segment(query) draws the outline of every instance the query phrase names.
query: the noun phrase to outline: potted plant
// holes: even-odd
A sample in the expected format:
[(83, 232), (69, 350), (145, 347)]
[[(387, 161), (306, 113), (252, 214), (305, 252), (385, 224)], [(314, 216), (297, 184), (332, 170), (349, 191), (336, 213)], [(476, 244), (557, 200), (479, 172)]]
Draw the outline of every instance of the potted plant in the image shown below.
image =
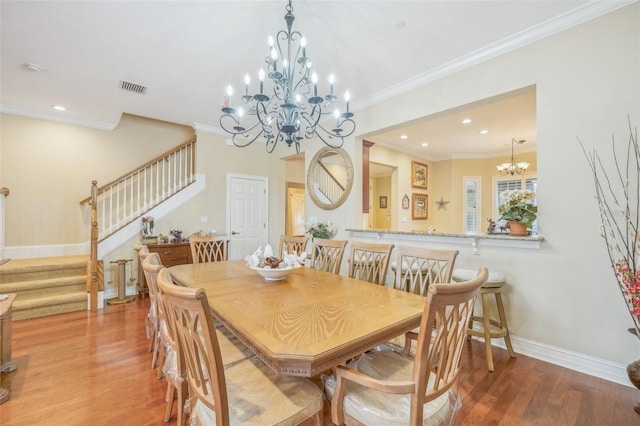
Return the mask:
[[(614, 139), (611, 144), (611, 156), (605, 162), (595, 149), (588, 151), (582, 146), (594, 179), (596, 197), (601, 223), (599, 231), (604, 240), (617, 283), (634, 323), (634, 327), (628, 330), (640, 339), (640, 206), (638, 202), (640, 195), (640, 146), (637, 127), (633, 127), (629, 118), (629, 137), (626, 145), (617, 146)], [(640, 359), (627, 364), (627, 373), (632, 384), (640, 389)], [(633, 408), (640, 414), (640, 402)]]
[(537, 206), (532, 203), (535, 198), (535, 194), (532, 190), (507, 190), (500, 193), (500, 199), (499, 212), (500, 216), (498, 220), (505, 220), (509, 222), (509, 235), (520, 235), (518, 236), (528, 235), (528, 228), (531, 228), (537, 217)]
[(307, 227), (307, 233), (311, 234), (315, 238), (327, 239), (331, 239), (336, 233), (337, 229), (329, 223), (317, 223)]

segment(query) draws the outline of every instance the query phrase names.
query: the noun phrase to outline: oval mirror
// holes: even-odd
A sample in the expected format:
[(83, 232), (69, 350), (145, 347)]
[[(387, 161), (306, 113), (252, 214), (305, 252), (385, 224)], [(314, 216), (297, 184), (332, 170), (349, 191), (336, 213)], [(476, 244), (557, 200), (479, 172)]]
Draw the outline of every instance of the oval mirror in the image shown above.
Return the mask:
[(318, 151), (311, 161), (309, 167), (307, 175), (307, 189), (310, 196), (314, 203), (319, 207), (326, 210), (332, 210), (344, 203), (350, 192), (353, 182), (353, 178), (354, 172), (351, 160), (347, 152), (341, 148), (337, 148), (324, 147)]

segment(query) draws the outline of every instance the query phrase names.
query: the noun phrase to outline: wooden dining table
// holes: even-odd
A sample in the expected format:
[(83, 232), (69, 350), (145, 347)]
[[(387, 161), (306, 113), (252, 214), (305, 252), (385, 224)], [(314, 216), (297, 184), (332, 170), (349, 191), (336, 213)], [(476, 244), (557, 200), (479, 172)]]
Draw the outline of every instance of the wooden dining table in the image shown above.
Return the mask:
[(281, 281), (267, 281), (241, 260), (172, 266), (169, 270), (175, 283), (188, 287), (205, 289), (213, 315), (255, 353), (263, 361), (281, 374), (297, 376), (313, 377), (362, 353), (405, 333), (419, 325), (426, 301), (424, 297), (340, 275), (325, 272), (304, 266), (293, 270)]

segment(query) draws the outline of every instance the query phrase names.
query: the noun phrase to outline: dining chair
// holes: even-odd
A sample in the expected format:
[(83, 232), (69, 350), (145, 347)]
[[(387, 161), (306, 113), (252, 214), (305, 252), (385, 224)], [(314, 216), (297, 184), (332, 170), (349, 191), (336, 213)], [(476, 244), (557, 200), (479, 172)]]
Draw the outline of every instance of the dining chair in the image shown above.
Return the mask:
[[(147, 339), (149, 339), (149, 352), (153, 351), (154, 341), (153, 337), (157, 334), (158, 320), (158, 311), (155, 304), (155, 301), (149, 297), (149, 312), (144, 320), (145, 330), (147, 334)], [(142, 263), (149, 254), (149, 247), (143, 244), (137, 244), (132, 247), (138, 254), (138, 263), (140, 266), (137, 271), (142, 271)], [(141, 277), (138, 277), (138, 284), (141, 280)]]
[(279, 258), (282, 259), (284, 255), (284, 252), (290, 254), (294, 252), (298, 255), (305, 251), (307, 244), (308, 240), (308, 236), (293, 236), (281, 235), (280, 239), (279, 250)]
[(193, 236), (189, 238), (192, 257), (193, 264), (228, 260), (228, 240), (226, 235), (217, 235), (215, 236)]
[(394, 245), (392, 244), (377, 244), (358, 242), (352, 242), (350, 251), (349, 264), (349, 276), (354, 278), (380, 285), (385, 285), (390, 258)]
[(317, 269), (332, 273), (339, 274), (341, 263), (347, 243), (347, 240), (337, 240), (314, 238), (313, 243), (311, 262), (311, 267)]
[(174, 323), (178, 343), (178, 366), (189, 390), (188, 406), (191, 424), (215, 424), (219, 425), (240, 424), (296, 424), (306, 421), (311, 421), (322, 426), (323, 393), (318, 387), (304, 378), (286, 376), (278, 374), (256, 357), (247, 359), (225, 367), (221, 350), (205, 289), (195, 289), (173, 285), (167, 270), (163, 268), (158, 275), (158, 284), (167, 305), (167, 310)]
[[(151, 368), (155, 368), (157, 360), (157, 353), (159, 341), (158, 320), (158, 311), (155, 294), (149, 289), (149, 294), (150, 308), (148, 313), (145, 318), (145, 325), (147, 338), (149, 339), (149, 352), (153, 352)], [(139, 264), (142, 266), (144, 261), (149, 255), (150, 253), (146, 245), (136, 244), (133, 249), (137, 251)], [(143, 268), (138, 269), (142, 270), (146, 281), (146, 274)]]
[[(455, 262), (458, 254), (458, 250), (442, 250), (419, 247), (397, 246), (397, 259), (391, 266), (395, 273), (395, 282), (394, 287), (399, 290), (426, 296), (430, 284), (450, 283)], [(418, 330), (414, 330), (405, 334), (403, 349), (404, 353), (408, 355), (411, 350), (411, 341), (417, 339)], [(399, 344), (398, 340), (394, 340), (393, 344)]]
[[(159, 315), (159, 331), (158, 372), (158, 378), (164, 376), (167, 382), (165, 422), (170, 420), (173, 407), (173, 401), (177, 398), (177, 417), (179, 425), (183, 425), (185, 420), (183, 409), (187, 394), (187, 386), (179, 372), (177, 361), (178, 344), (175, 335), (175, 325), (171, 316), (167, 314), (168, 310), (166, 301), (162, 290), (158, 287), (157, 278), (159, 271), (164, 268), (160, 261), (160, 256), (156, 253), (151, 253), (142, 264), (149, 283), (155, 290)], [(255, 355), (224, 327), (216, 328), (222, 355), (223, 365), (231, 365)], [(167, 270), (166, 276), (170, 279), (170, 275)]]
[(368, 352), (346, 365), (337, 366), (334, 375), (324, 378), (325, 391), (331, 399), (332, 422), (337, 425), (348, 424), (406, 424), (414, 425), (431, 424), (455, 424), (458, 410), (461, 405), (458, 380), (460, 372), (461, 355), (466, 338), (467, 323), (472, 314), (475, 300), (488, 275), (486, 268), (481, 268), (475, 278), (463, 283), (430, 284), (426, 296), (426, 303), (422, 317), (415, 356), (411, 357), (393, 350), (376, 350)]
[(159, 340), (157, 353), (158, 365), (158, 378), (164, 377), (167, 382), (167, 389), (165, 399), (167, 403), (164, 419), (166, 423), (170, 420), (174, 401), (177, 392), (177, 425), (184, 425), (183, 408), (187, 393), (186, 383), (179, 377), (176, 359), (174, 354), (177, 347), (174, 337), (173, 324), (166, 315), (166, 305), (157, 284), (157, 277), (160, 270), (164, 268), (160, 261), (160, 257), (158, 253), (151, 253), (146, 258), (142, 264), (150, 291), (150, 297), (151, 299), (152, 289), (157, 302), (159, 317)]

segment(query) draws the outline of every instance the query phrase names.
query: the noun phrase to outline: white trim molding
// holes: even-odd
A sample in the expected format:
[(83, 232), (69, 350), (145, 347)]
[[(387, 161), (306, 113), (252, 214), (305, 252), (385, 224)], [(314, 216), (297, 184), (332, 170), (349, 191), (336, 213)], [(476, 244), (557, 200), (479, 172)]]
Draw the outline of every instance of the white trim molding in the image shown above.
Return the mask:
[[(510, 335), (512, 343), (516, 356), (520, 354), (599, 378), (610, 381), (630, 387), (634, 387), (629, 380), (626, 371), (626, 365), (611, 362), (606, 360), (593, 357), (561, 348), (537, 342), (516, 336)], [(492, 346), (507, 350), (503, 339), (492, 339)], [(473, 337), (481, 342), (485, 340), (479, 337)]]

